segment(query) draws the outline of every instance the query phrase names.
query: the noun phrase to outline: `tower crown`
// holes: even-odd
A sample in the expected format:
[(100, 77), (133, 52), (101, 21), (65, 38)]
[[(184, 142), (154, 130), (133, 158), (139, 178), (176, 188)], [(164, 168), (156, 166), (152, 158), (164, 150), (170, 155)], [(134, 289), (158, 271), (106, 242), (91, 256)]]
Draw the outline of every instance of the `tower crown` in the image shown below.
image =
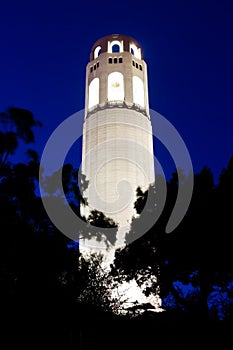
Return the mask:
[(96, 41), (93, 46), (91, 52), (90, 57), (90, 61), (91, 61), (97, 58), (100, 54), (105, 53), (127, 52), (131, 53), (133, 55), (138, 59), (143, 59), (143, 55), (142, 50), (138, 42), (133, 38), (132, 37), (120, 34), (114, 34), (106, 36), (105, 36)]
[(130, 36), (119, 34), (113, 34), (101, 38), (95, 42), (92, 48), (90, 56), (90, 61), (87, 65), (86, 78), (86, 99), (85, 104), (86, 118), (97, 110), (108, 108), (126, 108), (135, 109), (149, 118), (148, 88), (147, 83), (147, 66), (143, 58), (142, 50), (138, 42)]

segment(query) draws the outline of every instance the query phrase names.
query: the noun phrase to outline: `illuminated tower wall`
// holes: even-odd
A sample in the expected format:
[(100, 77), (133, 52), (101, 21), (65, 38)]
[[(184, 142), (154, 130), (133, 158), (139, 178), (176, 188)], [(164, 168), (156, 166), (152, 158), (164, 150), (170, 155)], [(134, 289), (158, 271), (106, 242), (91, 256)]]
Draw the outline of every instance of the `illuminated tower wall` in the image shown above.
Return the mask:
[(139, 185), (144, 189), (154, 181), (154, 170), (152, 130), (149, 113), (147, 71), (147, 65), (143, 58), (142, 50), (138, 42), (129, 36), (114, 34), (99, 39), (93, 46), (90, 56), (90, 61), (87, 65), (86, 72), (85, 119), (83, 129), (82, 172), (90, 183), (84, 194), (88, 202), (88, 207), (82, 209), (82, 213), (87, 216), (90, 210), (97, 209), (115, 220), (121, 227), (130, 221), (135, 212), (133, 207), (136, 197), (136, 189)]

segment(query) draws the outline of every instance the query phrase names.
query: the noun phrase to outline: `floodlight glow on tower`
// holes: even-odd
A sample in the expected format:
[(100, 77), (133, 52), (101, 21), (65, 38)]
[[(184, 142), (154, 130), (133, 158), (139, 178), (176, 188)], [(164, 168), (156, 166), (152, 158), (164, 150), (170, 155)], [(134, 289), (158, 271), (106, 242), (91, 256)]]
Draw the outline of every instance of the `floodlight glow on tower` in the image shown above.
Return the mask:
[(91, 210), (98, 210), (114, 220), (121, 227), (128, 225), (135, 214), (134, 203), (136, 199), (136, 189), (139, 185), (144, 190), (154, 181), (154, 166), (152, 130), (149, 112), (148, 91), (147, 66), (143, 58), (143, 52), (138, 42), (131, 37), (118, 34), (113, 34), (101, 38), (93, 45), (90, 56), (90, 61), (87, 65), (86, 74), (85, 117), (83, 129), (82, 172), (89, 182), (88, 187), (83, 195), (87, 200), (88, 205), (82, 208), (82, 213), (87, 217)]

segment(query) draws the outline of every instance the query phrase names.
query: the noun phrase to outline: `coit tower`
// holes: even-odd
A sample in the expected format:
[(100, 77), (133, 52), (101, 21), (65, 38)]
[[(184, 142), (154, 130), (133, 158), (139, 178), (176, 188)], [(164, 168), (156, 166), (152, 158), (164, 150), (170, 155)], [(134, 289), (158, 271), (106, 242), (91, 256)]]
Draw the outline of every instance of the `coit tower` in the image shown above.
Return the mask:
[(134, 204), (136, 197), (136, 190), (139, 186), (145, 190), (154, 180), (154, 166), (152, 129), (149, 112), (147, 68), (141, 47), (137, 41), (129, 36), (118, 34), (113, 34), (104, 37), (95, 42), (91, 50), (90, 61), (87, 65), (86, 74), (85, 115), (83, 130), (82, 172), (86, 177), (88, 185), (83, 195), (87, 200), (88, 205), (82, 208), (82, 214), (87, 217), (92, 210), (98, 210), (114, 220), (122, 231), (126, 231), (135, 213)]

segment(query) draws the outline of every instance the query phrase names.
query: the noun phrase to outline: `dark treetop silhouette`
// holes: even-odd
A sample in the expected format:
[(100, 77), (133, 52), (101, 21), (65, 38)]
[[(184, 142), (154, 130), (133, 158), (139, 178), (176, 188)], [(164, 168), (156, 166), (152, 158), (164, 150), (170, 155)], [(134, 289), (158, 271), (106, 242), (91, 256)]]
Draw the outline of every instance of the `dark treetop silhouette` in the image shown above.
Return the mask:
[[(164, 212), (153, 228), (139, 239), (118, 251), (110, 271), (106, 274), (100, 267), (101, 257), (93, 256), (88, 262), (80, 255), (77, 242), (73, 242), (59, 232), (50, 221), (43, 207), (42, 202), (37, 190), (39, 165), (37, 153), (30, 149), (28, 153), (28, 161), (24, 163), (11, 163), (11, 152), (17, 152), (17, 144), (20, 138), (27, 143), (34, 141), (32, 127), (39, 125), (31, 112), (16, 108), (10, 109), (0, 114), (0, 149), (1, 153), (0, 202), (1, 248), (0, 260), (1, 282), (1, 308), (4, 319), (4, 340), (10, 345), (23, 343), (32, 347), (36, 344), (64, 345), (68, 349), (78, 345), (77, 330), (80, 324), (86, 348), (91, 348), (99, 341), (90, 336), (101, 330), (98, 327), (99, 321), (103, 325), (115, 320), (114, 326), (123, 332), (125, 322), (133, 322), (135, 328), (139, 325), (144, 344), (153, 338), (157, 329), (156, 337), (162, 339), (165, 344), (177, 346), (185, 343), (185, 334), (191, 336), (191, 330), (197, 331), (196, 342), (200, 341), (201, 335), (208, 334), (210, 345), (217, 341), (207, 331), (200, 328), (200, 323), (207, 322), (221, 333), (223, 322), (231, 322), (233, 318), (233, 259), (231, 245), (233, 180), (233, 156), (222, 171), (218, 184), (214, 185), (212, 172), (208, 167), (203, 167), (202, 171), (195, 175), (195, 186), (191, 205), (182, 223), (170, 234), (165, 234), (164, 228), (176, 197), (177, 189), (177, 176), (175, 172), (168, 184), (168, 195)], [(112, 300), (109, 285), (134, 278), (140, 286), (152, 274), (159, 276), (158, 283), (147, 287), (144, 291), (146, 295), (153, 294), (159, 284), (163, 307), (166, 311), (161, 314), (156, 314), (146, 311), (149, 305), (137, 305), (129, 309), (126, 315), (117, 315), (116, 311), (122, 307), (119, 300)], [(79, 215), (80, 192), (77, 181), (77, 171), (70, 163), (63, 166), (63, 178), (64, 190), (75, 212)], [(115, 225), (100, 213), (92, 212), (92, 224)], [(145, 202), (147, 194), (138, 189), (138, 199), (134, 206), (140, 214)], [(106, 328), (105, 338), (102, 338), (102, 346), (111, 339), (113, 328)], [(177, 338), (161, 338), (165, 328), (169, 330)], [(137, 337), (129, 331), (131, 344), (141, 344)], [(48, 192), (56, 194), (56, 186), (52, 188), (48, 178)], [(12, 124), (11, 133), (4, 126)], [(129, 234), (133, 233), (134, 225), (133, 221)], [(153, 192), (156, 200), (156, 184)], [(228, 338), (221, 337), (221, 343)], [(61, 200), (55, 196), (53, 200)]]

